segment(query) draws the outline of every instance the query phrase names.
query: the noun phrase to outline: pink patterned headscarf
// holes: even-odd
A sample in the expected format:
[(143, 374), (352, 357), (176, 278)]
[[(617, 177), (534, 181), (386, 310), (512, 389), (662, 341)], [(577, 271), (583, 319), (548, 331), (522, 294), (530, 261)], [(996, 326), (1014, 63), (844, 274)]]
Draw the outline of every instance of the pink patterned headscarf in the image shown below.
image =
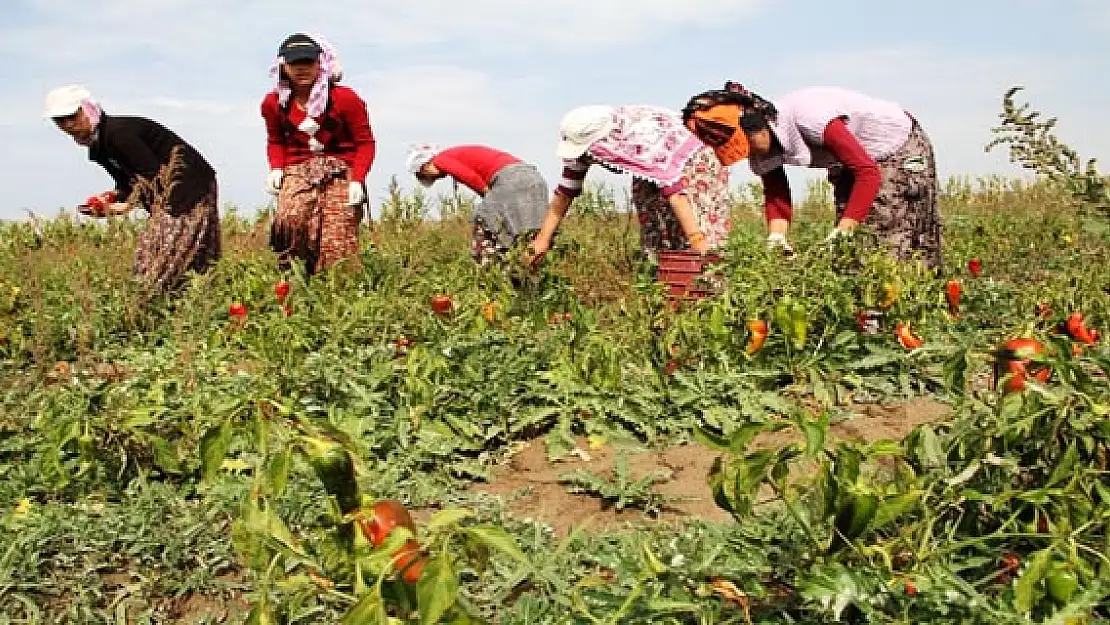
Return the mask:
[[(327, 105), (328, 100), (329, 86), (342, 80), (342, 67), (336, 49), (328, 41), (318, 34), (311, 33), (307, 34), (322, 49), (319, 57), (320, 69), (316, 82), (312, 87), (306, 109), (308, 116), (313, 117), (318, 117), (322, 115)], [(284, 107), (293, 93), (289, 82), (281, 79), (281, 59), (277, 58), (270, 70), (270, 74), (277, 81), (274, 90), (278, 95), (279, 103)]]
[(103, 112), (101, 107), (95, 100), (90, 97), (82, 101), (81, 108), (89, 122), (91, 128), (95, 129), (98, 127)]
[(588, 152), (596, 159), (620, 172), (625, 172), (661, 186), (669, 186), (681, 180), (684, 166), (693, 153), (703, 145), (683, 124), (680, 116), (675, 112), (658, 107), (643, 105), (617, 106), (614, 111), (614, 125), (609, 134), (589, 145)]

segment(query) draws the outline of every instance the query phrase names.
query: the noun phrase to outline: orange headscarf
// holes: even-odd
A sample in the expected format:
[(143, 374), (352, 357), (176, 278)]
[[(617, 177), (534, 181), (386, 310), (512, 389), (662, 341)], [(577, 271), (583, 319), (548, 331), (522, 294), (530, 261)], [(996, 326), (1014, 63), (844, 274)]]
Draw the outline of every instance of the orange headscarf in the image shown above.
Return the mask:
[(699, 110), (694, 110), (686, 121), (687, 128), (714, 150), (723, 165), (729, 166), (748, 157), (750, 151), (747, 136), (740, 128), (739, 118), (742, 111), (736, 104), (726, 103)]

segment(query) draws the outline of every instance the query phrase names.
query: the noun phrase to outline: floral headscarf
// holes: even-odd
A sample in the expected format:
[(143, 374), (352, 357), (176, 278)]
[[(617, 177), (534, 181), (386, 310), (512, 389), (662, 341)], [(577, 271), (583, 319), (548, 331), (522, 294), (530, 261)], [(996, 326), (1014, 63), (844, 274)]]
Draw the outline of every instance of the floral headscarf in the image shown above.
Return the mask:
[[(337, 83), (342, 79), (342, 66), (335, 48), (325, 39), (321, 36), (316, 34), (307, 34), (320, 47), (321, 53), (319, 57), (320, 71), (316, 82), (312, 88), (306, 109), (308, 116), (313, 117), (320, 117), (325, 110), (328, 102), (329, 89), (332, 84)], [(281, 78), (281, 59), (277, 57), (269, 72), (276, 81), (274, 90), (278, 95), (279, 102), (284, 108), (292, 94), (292, 90), (287, 80)]]

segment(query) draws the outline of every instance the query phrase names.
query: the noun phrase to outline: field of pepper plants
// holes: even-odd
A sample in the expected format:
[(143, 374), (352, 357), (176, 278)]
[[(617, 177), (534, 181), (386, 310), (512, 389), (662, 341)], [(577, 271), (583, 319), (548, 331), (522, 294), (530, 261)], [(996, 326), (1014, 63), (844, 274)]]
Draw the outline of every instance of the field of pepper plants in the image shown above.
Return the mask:
[(582, 198), (543, 268), (477, 268), (468, 257), (467, 199), (441, 198), (442, 220), (426, 219), (427, 198), (393, 193), (365, 237), (360, 268), (312, 278), (279, 272), (267, 245), (268, 211), (249, 219), (225, 214), (225, 259), (174, 299), (143, 304), (128, 275), (140, 221), (29, 221), (0, 228), (0, 623), (952, 623), (1097, 623), (1110, 621), (1110, 352), (1099, 333), (1110, 327), (1110, 228), (1104, 178), (1051, 138), (1052, 123), (1013, 103), (1010, 93), (997, 132), (1016, 160), (1041, 175), (1038, 180), (950, 180), (944, 185), (945, 265), (940, 277), (855, 243), (822, 244), (832, 213), (827, 186), (813, 185), (792, 235), (799, 255), (789, 261), (764, 249), (757, 189), (736, 191), (733, 236), (715, 268), (728, 279), (714, 296), (673, 309), (638, 250), (635, 225), (621, 194), (597, 188)]

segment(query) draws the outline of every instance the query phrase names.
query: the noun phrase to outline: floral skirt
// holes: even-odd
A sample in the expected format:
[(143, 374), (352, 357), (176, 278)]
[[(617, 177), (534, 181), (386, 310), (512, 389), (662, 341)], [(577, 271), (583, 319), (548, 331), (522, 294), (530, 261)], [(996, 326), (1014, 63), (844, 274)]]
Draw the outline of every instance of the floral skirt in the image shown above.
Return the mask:
[(348, 204), (348, 165), (338, 157), (318, 156), (301, 163), (286, 167), (277, 203), (277, 210), (271, 230), (270, 246), (278, 254), (281, 267), (286, 268), (292, 260), (302, 260), (309, 275), (317, 274), (344, 259), (354, 266), (359, 264), (359, 228), (363, 215), (362, 206), (353, 207)]
[(174, 290), (182, 286), (186, 275), (190, 270), (201, 274), (221, 258), (221, 238), (217, 184), (214, 178), (208, 191), (191, 209), (182, 211), (176, 216), (167, 211), (160, 211), (151, 215), (147, 226), (139, 236), (133, 264), (133, 273), (143, 284), (148, 295)]
[[(891, 251), (897, 258), (906, 260), (916, 256), (932, 269), (939, 269), (942, 264), (942, 249), (941, 222), (937, 199), (937, 182), (933, 146), (921, 126), (915, 120), (910, 136), (899, 150), (890, 156), (878, 161), (882, 179), (880, 190), (864, 222)], [(834, 187), (838, 221), (852, 190), (853, 180), (850, 172), (832, 170), (828, 178)]]
[[(727, 240), (731, 227), (731, 204), (729, 192), (729, 172), (727, 167), (723, 166), (711, 148), (703, 146), (693, 153), (683, 168), (683, 178), (687, 184), (686, 193), (692, 207), (698, 226), (705, 235), (710, 248), (717, 248)], [(637, 178), (632, 183), (632, 202), (638, 214), (642, 248), (651, 257), (661, 250), (689, 250), (688, 241), (668, 201), (663, 195), (659, 187), (653, 183)]]

